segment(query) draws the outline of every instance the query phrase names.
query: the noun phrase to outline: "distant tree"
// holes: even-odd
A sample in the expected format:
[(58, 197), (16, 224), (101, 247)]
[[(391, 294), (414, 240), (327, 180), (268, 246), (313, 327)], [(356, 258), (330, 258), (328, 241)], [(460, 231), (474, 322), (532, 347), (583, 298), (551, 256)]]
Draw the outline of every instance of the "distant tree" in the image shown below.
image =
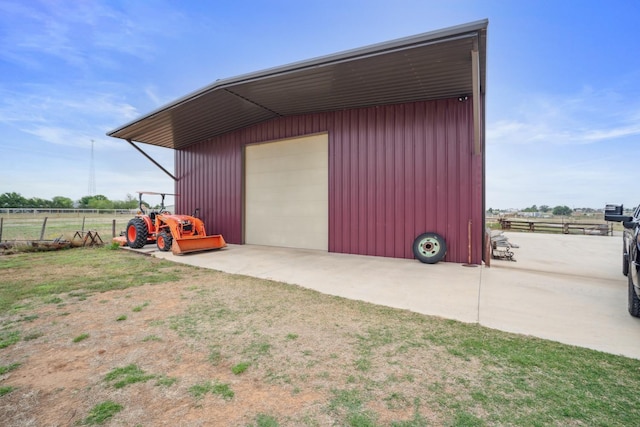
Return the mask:
[(73, 200), (69, 198), (60, 196), (56, 196), (52, 198), (52, 203), (51, 207), (56, 208), (65, 208), (63, 209), (73, 208)]
[(541, 205), (539, 208), (540, 212), (546, 213), (547, 212), (551, 210), (551, 208), (547, 205)]
[(536, 205), (532, 205), (531, 207), (528, 207), (522, 210), (524, 212), (538, 212), (538, 209)]
[(565, 205), (561, 206), (558, 206), (554, 207), (552, 211), (553, 215), (564, 216), (570, 216), (572, 213), (572, 209)]
[[(0, 195), (0, 208), (63, 208), (65, 209), (74, 207), (74, 201), (68, 197), (60, 196), (56, 196), (51, 200), (35, 197), (27, 199), (18, 193), (12, 192), (8, 192)], [(77, 207), (85, 209), (134, 209), (138, 207), (138, 201), (128, 193), (124, 201), (111, 201), (105, 195), (85, 196), (77, 201)]]
[(82, 198), (78, 200), (78, 207), (81, 208), (87, 208), (89, 207), (89, 203), (92, 199), (92, 196), (83, 196)]
[(138, 207), (138, 202), (135, 200), (127, 200), (123, 201), (113, 201), (113, 208), (116, 209), (134, 209)]
[(129, 204), (133, 204), (134, 207), (138, 205), (138, 198), (135, 197), (130, 194), (127, 194), (125, 200), (125, 202)]
[(127, 209), (133, 209), (137, 208), (139, 203), (137, 198), (133, 197), (131, 194), (127, 194), (124, 202)]
[(50, 200), (43, 199), (35, 197), (27, 200), (26, 207), (33, 208), (47, 208), (51, 207), (52, 203)]
[(493, 208), (490, 207), (487, 211), (488, 214), (492, 215), (494, 212)]
[(106, 196), (102, 195), (97, 195), (92, 197), (92, 198), (89, 202), (89, 208), (96, 209), (113, 209), (113, 202), (109, 200)]
[(113, 209), (114, 203), (107, 198), (106, 196), (102, 195), (96, 195), (94, 196), (85, 196), (81, 198), (78, 202), (80, 208), (88, 209), (86, 208), (95, 209)]
[(27, 199), (20, 194), (15, 192), (10, 192), (12, 193), (7, 192), (0, 195), (0, 207), (9, 208), (18, 208), (27, 207)]

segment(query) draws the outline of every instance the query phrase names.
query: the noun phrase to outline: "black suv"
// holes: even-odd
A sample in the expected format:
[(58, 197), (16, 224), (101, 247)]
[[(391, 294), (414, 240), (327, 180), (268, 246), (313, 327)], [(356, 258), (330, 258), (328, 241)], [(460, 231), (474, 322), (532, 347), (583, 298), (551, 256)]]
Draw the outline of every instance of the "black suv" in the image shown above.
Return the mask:
[(630, 314), (635, 317), (640, 317), (640, 283), (639, 279), (640, 259), (640, 204), (635, 210), (632, 216), (624, 216), (622, 205), (607, 205), (605, 209), (605, 220), (610, 221), (621, 222), (624, 228), (623, 237), (623, 243), (622, 272), (628, 279), (628, 309)]

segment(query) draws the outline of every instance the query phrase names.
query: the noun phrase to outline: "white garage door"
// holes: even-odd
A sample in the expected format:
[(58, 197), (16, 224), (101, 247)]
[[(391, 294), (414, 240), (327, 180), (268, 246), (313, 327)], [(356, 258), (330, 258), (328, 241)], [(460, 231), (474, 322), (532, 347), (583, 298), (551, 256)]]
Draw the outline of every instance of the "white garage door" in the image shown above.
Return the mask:
[(247, 146), (245, 154), (245, 242), (249, 244), (328, 250), (328, 134), (320, 134), (305, 137)]

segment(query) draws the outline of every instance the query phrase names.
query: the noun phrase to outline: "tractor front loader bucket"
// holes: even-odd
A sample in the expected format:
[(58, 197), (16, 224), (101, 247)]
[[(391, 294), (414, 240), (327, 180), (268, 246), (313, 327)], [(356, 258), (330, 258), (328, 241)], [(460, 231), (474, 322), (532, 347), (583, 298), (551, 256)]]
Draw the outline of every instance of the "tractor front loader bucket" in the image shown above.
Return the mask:
[(192, 236), (180, 238), (174, 238), (171, 248), (173, 254), (177, 255), (186, 253), (224, 248), (226, 243), (222, 235), (212, 235), (210, 236)]

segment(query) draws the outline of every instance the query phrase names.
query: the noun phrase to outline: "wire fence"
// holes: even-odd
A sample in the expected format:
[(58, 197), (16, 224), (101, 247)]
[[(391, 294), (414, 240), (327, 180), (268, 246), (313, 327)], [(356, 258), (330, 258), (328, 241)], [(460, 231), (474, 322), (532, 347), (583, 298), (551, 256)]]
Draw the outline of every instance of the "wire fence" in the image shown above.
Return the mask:
[(34, 217), (41, 216), (44, 214), (51, 215), (66, 215), (64, 216), (73, 215), (79, 216), (88, 215), (131, 215), (136, 213), (138, 209), (97, 209), (75, 208), (0, 208), (0, 216), (13, 215), (33, 215)]
[(129, 220), (134, 216), (135, 212), (126, 211), (72, 210), (48, 209), (40, 209), (36, 212), (32, 209), (8, 212), (4, 208), (0, 213), (0, 241), (54, 240), (61, 238), (71, 240), (76, 232), (85, 232), (89, 231), (96, 232), (106, 241), (124, 231)]

